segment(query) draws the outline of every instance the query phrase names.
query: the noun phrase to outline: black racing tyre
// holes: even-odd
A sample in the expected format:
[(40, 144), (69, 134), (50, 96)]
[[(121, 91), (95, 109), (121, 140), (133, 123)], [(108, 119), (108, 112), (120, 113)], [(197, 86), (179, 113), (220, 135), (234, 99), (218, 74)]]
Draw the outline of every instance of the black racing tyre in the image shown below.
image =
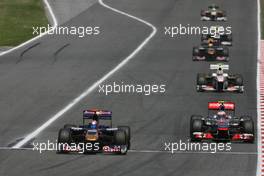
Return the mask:
[(227, 89), (229, 84), (228, 81), (224, 81), (223, 85), (223, 89)]
[(204, 16), (205, 15), (205, 11), (203, 10), (201, 10), (200, 13), (201, 16)]
[(60, 129), (58, 136), (58, 142), (63, 143), (70, 143), (71, 141), (71, 133), (70, 129), (64, 128), (62, 129)]
[(118, 130), (114, 132), (114, 143), (117, 145), (127, 145), (127, 137), (125, 131), (121, 130)]
[(207, 35), (206, 34), (202, 34), (201, 37), (201, 41), (204, 42), (202, 41), (207, 40)]
[(237, 76), (235, 80), (236, 85), (239, 86), (243, 86), (243, 80), (242, 76)]
[(196, 87), (196, 91), (199, 92), (204, 92), (203, 88), (201, 87), (203, 86), (197, 85)]
[(73, 127), (77, 127), (77, 125), (69, 124), (65, 124), (64, 127), (66, 129)]
[(125, 131), (127, 138), (127, 143), (126, 141), (128, 148), (129, 150), (130, 148), (130, 144), (131, 146), (130, 142), (131, 136), (131, 131), (129, 126), (118, 126), (118, 129), (121, 130)]
[(244, 133), (254, 134), (254, 124), (251, 116), (241, 116), (240, 119), (240, 123), (242, 130), (243, 134)]
[(200, 53), (198, 48), (194, 47), (193, 50), (193, 56), (199, 56), (199, 52)]
[(193, 133), (196, 132), (202, 132), (203, 122), (200, 118), (201, 117), (196, 116), (192, 116), (191, 118), (190, 129), (190, 136), (192, 141), (199, 141), (199, 139), (194, 138), (194, 137)]
[(68, 129), (62, 128), (64, 129), (60, 129), (58, 135), (58, 146), (57, 153), (67, 153), (69, 152), (64, 150), (64, 145), (66, 145), (70, 143), (71, 139), (71, 134), (70, 129)]
[(120, 131), (121, 130), (125, 131), (128, 138), (130, 141), (131, 135), (131, 131), (129, 126), (119, 126), (117, 127)]
[(228, 48), (224, 48), (223, 51), (223, 56), (228, 57), (229, 55), (229, 49)]
[(206, 79), (206, 75), (204, 74), (198, 74), (197, 77), (197, 85), (206, 85), (207, 83)]
[(253, 134), (254, 134), (254, 125), (252, 120), (245, 120), (247, 121), (243, 121), (242, 124), (242, 128), (244, 133)]
[(202, 120), (198, 119), (196, 119), (192, 121), (191, 130), (193, 132), (202, 132), (202, 128), (203, 124)]
[(230, 34), (228, 35), (227, 33), (227, 41), (230, 41), (231, 43), (232, 39), (232, 34)]

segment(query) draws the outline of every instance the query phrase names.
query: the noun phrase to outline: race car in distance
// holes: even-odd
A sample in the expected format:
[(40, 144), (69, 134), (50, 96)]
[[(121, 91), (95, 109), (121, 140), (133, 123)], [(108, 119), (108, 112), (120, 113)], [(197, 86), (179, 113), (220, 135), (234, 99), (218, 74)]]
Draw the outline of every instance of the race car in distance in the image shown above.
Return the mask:
[(198, 73), (197, 76), (197, 81), (196, 88), (198, 92), (208, 91), (221, 92), (234, 92), (243, 93), (244, 91), (243, 78), (241, 75), (237, 74), (230, 74), (223, 71), (225, 70), (229, 70), (229, 65), (224, 65), (220, 63), (218, 64), (211, 64), (210, 67), (211, 70), (216, 70), (216, 72), (208, 73), (207, 74), (203, 73)]
[(225, 34), (215, 33), (217, 34), (212, 35), (214, 34), (202, 34), (201, 37), (201, 41), (203, 44), (207, 44), (212, 43), (215, 45), (221, 45), (228, 46), (232, 46), (232, 34)]
[(79, 126), (68, 124), (64, 125), (62, 129), (59, 130), (58, 139), (58, 153), (67, 153), (71, 152), (88, 153), (107, 153), (126, 154), (130, 146), (130, 128), (127, 126), (119, 126), (116, 128), (112, 128), (112, 112), (105, 110), (97, 110), (91, 109), (93, 110), (83, 110), (83, 124)]
[(210, 5), (212, 6), (209, 6), (207, 10), (201, 10), (201, 20), (204, 21), (227, 21), (226, 12), (222, 10), (219, 10), (219, 6), (215, 5)]
[(221, 101), (216, 102), (208, 102), (208, 113), (207, 117), (202, 116), (198, 115), (192, 115), (190, 121), (190, 132), (191, 140), (194, 141), (212, 140), (215, 141), (232, 141), (243, 142), (254, 143), (254, 124), (252, 119), (250, 116), (246, 116), (236, 117), (235, 114), (235, 103), (231, 102)]
[(229, 50), (227, 47), (221, 46), (216, 46), (211, 43), (210, 43), (207, 45), (204, 44), (199, 47), (193, 47), (193, 58), (192, 56), (193, 61), (223, 61), (227, 62), (229, 59)]

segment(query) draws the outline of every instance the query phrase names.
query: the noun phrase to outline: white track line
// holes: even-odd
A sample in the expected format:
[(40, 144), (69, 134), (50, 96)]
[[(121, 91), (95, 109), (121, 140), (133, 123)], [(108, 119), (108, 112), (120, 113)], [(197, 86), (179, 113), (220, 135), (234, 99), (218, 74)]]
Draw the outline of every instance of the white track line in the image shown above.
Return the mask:
[(135, 50), (120, 63), (117, 66), (88, 88), (81, 94), (73, 100), (66, 106), (58, 112), (47, 121), (39, 127), (36, 130), (29, 134), (22, 140), (15, 145), (14, 144), (13, 148), (20, 148), (32, 139), (34, 138), (41, 132), (68, 111), (83, 99), (93, 91), (102, 83), (106, 80), (125, 65), (126, 64), (145, 46), (156, 33), (157, 31), (156, 27), (146, 21), (126, 13), (111, 7), (107, 5), (102, 1), (104, 0), (99, 0), (99, 3), (106, 8), (107, 8), (115, 12), (126, 16), (141, 22), (152, 28), (152, 32), (151, 33)]
[[(46, 32), (39, 35), (21, 44), (6, 51), (0, 53), (0, 56), (2, 56), (18, 49), (38, 39), (42, 37), (48, 33), (49, 32), (53, 30), (55, 29), (52, 29), (52, 30), (46, 31)], [(56, 28), (58, 25), (58, 23), (53, 11), (48, 1), (49, 0), (43, 0), (43, 1), (45, 4), (52, 18), (53, 22), (53, 28)]]
[[(258, 155), (258, 153), (256, 152), (231, 152), (233, 151), (227, 152), (214, 152), (198, 151), (175, 151), (172, 153), (171, 151), (157, 150), (150, 150), (134, 149), (130, 149), (132, 150), (128, 150), (128, 152), (133, 153), (159, 153), (176, 154), (223, 154), (240, 155)], [(0, 147), (0, 150), (22, 150), (35, 151), (39, 151), (32, 148), (22, 148), (4, 147)], [(57, 151), (54, 149), (52, 150), (41, 150), (44, 151), (48, 151), (52, 152)]]
[(257, 139), (258, 145), (257, 149), (258, 153), (257, 161), (256, 176), (261, 176), (262, 174), (262, 142), (261, 135), (262, 137), (261, 130), (261, 122), (260, 103), (260, 72), (261, 54), (261, 22), (260, 17), (261, 13), (260, 0), (257, 0), (257, 24), (258, 36), (257, 43), (258, 41), (257, 56), (257, 72), (256, 79), (257, 99), (257, 134)]
[[(172, 153), (171, 151), (157, 150), (150, 150), (136, 149), (132, 149), (127, 151), (130, 153), (155, 153), (172, 154), (172, 155), (179, 154), (208, 154), (212, 155), (217, 154), (224, 155), (222, 154), (233, 155), (258, 155), (258, 153), (256, 152), (231, 152), (233, 151), (227, 152), (214, 152), (198, 151), (175, 151)], [(0, 150), (19, 150), (17, 151), (24, 150), (38, 152), (38, 150), (31, 148), (22, 148), (4, 147), (0, 147)], [(52, 150), (42, 150), (42, 152), (56, 152), (56, 150), (54, 149)]]

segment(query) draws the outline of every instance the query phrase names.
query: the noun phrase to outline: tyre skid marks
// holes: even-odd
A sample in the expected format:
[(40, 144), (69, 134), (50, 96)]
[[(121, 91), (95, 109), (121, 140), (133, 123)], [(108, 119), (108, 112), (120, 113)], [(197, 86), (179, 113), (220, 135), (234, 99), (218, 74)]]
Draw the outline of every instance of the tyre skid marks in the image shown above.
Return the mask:
[(152, 29), (152, 32), (144, 39), (140, 45), (138, 45), (136, 49), (120, 62), (120, 63), (107, 73), (104, 76), (94, 83), (75, 98), (64, 107), (52, 116), (45, 122), (36, 129), (29, 134), (25, 136), (23, 140), (14, 145), (13, 148), (20, 148), (26, 145), (26, 144), (37, 136), (55, 121), (62, 116), (71, 109), (77, 104), (94, 91), (99, 85), (105, 81), (115, 73), (118, 71), (140, 52), (149, 42), (155, 35), (157, 33), (157, 29), (155, 26), (148, 22), (142, 19), (129, 14), (123, 11), (114, 8), (104, 3), (103, 0), (99, 0), (100, 5), (101, 5), (106, 8), (111, 10), (120, 15), (123, 15), (133, 20), (138, 21), (144, 24), (148, 27)]

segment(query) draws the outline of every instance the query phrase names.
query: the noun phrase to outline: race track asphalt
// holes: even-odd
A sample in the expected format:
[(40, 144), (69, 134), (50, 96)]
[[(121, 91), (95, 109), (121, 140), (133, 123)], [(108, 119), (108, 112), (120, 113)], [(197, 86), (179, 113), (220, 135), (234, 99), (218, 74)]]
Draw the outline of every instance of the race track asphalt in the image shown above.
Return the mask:
[[(81, 124), (81, 113), (83, 109), (96, 107), (113, 110), (113, 124), (118, 125), (130, 125), (132, 132), (131, 151), (125, 156), (99, 155), (59, 155), (52, 151), (42, 153), (26, 150), (0, 150), (0, 175), (66, 175), (116, 175), (150, 175), (209, 176), (213, 175), (222, 176), (252, 176), (256, 174), (257, 154), (257, 144), (232, 144), (232, 153), (182, 153), (172, 154), (158, 151), (164, 150), (164, 142), (176, 142), (180, 140), (187, 141), (189, 136), (189, 119), (192, 114), (207, 114), (207, 101), (222, 99), (232, 100), (237, 103), (237, 115), (247, 114), (253, 116), (255, 123), (257, 118), (256, 107), (256, 75), (257, 53), (257, 2), (250, 0), (215, 1), (206, 0), (202, 1), (186, 0), (105, 0), (106, 4), (147, 21), (155, 26), (159, 30), (152, 40), (127, 64), (103, 84), (109, 84), (122, 81), (129, 84), (166, 84), (166, 93), (147, 96), (140, 94), (113, 94), (106, 96), (96, 90), (41, 133), (36, 137), (35, 142), (45, 142), (49, 140), (56, 140), (58, 130), (66, 123)], [(33, 43), (0, 58), (0, 109), (1, 113), (0, 124), (0, 146), (4, 147), (14, 145), (16, 141), (34, 130), (114, 67), (133, 51), (151, 32), (151, 28), (142, 23), (107, 9), (99, 4), (97, 3), (64, 25), (70, 26), (100, 26), (101, 31), (100, 35), (81, 38), (74, 36), (46, 36)], [(244, 76), (245, 84), (245, 94), (217, 93), (196, 93), (195, 88), (195, 81), (197, 72), (208, 72), (209, 63), (203, 62), (192, 62), (191, 57), (192, 47), (200, 43), (200, 35), (187, 35), (171, 38), (164, 34), (164, 27), (182, 24), (196, 26), (210, 25), (218, 23), (204, 22), (199, 21), (200, 10), (214, 2), (226, 10), (229, 18), (225, 25), (232, 26), (234, 45), (230, 50), (230, 70), (234, 73), (239, 73)], [(55, 55), (64, 45), (68, 45)]]

